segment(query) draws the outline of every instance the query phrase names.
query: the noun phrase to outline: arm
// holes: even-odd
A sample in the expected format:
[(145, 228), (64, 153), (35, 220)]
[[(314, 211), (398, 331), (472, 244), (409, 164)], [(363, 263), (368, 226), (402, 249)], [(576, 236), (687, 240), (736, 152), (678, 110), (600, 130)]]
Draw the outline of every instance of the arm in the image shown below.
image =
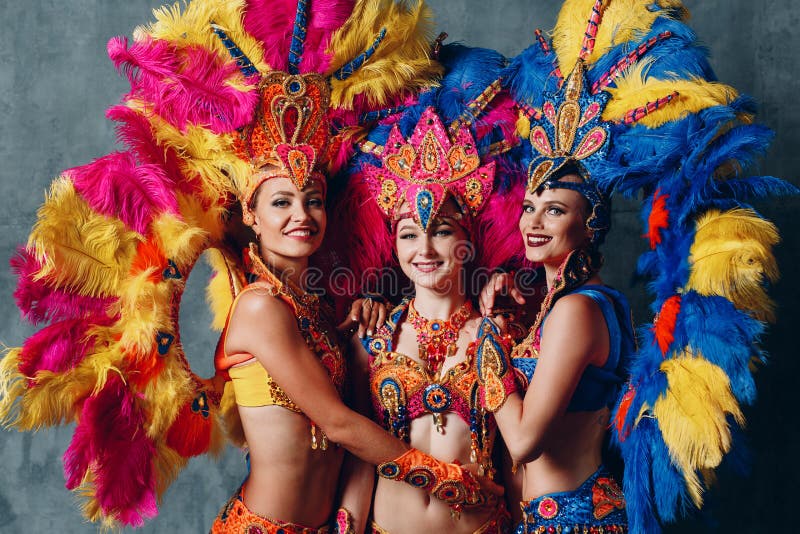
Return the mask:
[[(339, 506), (350, 512), (353, 531), (359, 533), (365, 531), (371, 507), (372, 495), (375, 482), (375, 470), (373, 466), (348, 453), (345, 461), (342, 477), (342, 492)], [(369, 367), (369, 356), (358, 340), (351, 340), (350, 347), (350, 352), (353, 356), (349, 372), (352, 382), (353, 389), (352, 394), (353, 406), (358, 412), (366, 415), (370, 412)]]
[[(227, 346), (228, 352), (248, 352), (258, 359), (274, 379), (309, 419), (315, 422), (329, 438), (363, 460), (379, 466), (379, 475), (396, 480), (402, 480), (414, 485), (419, 479), (414, 477), (417, 467), (424, 465), (434, 477), (423, 489), (453, 506), (479, 503), (482, 498), (478, 482), (470, 473), (458, 465), (445, 463), (409, 447), (402, 441), (392, 436), (366, 417), (347, 408), (330, 382), (322, 365), (306, 344), (297, 327), (295, 319), (285, 304), (264, 291), (253, 290), (242, 295), (232, 315)], [(487, 482), (486, 491), (495, 492), (493, 485)], [(460, 489), (456, 494), (447, 490), (455, 485)]]
[(545, 323), (536, 370), (524, 398), (517, 393), (512, 394), (495, 414), (498, 425), (511, 455), (516, 462), (523, 463), (533, 461), (541, 455), (546, 436), (551, 425), (560, 417), (564, 415), (582, 374), (588, 364), (602, 365), (608, 353), (608, 336), (606, 324), (600, 309), (590, 298), (577, 294), (563, 297), (554, 306)]

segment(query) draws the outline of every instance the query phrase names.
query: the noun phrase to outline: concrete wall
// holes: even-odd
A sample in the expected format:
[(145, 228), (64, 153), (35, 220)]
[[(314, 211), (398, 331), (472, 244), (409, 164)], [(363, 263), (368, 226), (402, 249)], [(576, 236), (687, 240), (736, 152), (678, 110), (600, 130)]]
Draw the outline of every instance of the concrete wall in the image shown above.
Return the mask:
[[(104, 110), (116, 102), (127, 86), (105, 55), (105, 45), (110, 36), (131, 34), (134, 27), (151, 19), (150, 12), (161, 0), (33, 0), (29, 2), (1, 2), (0, 13), (6, 25), (0, 36), (0, 201), (0, 266), (6, 265), (16, 245), (25, 241), (48, 183), (60, 170), (83, 164), (114, 149), (112, 124), (104, 119)], [(795, 217), (800, 209), (798, 199), (784, 199), (757, 206), (783, 230), (784, 242), (777, 251), (785, 277), (772, 291), (780, 306), (780, 319), (763, 339), (772, 361), (757, 377), (760, 395), (757, 407), (748, 411), (749, 437), (754, 454), (753, 472), (749, 478), (721, 477), (721, 488), (710, 497), (715, 508), (714, 516), (723, 531), (756, 532), (793, 525), (790, 497), (796, 494), (794, 483), (800, 476), (794, 454), (800, 447), (793, 399), (798, 368), (792, 325), (798, 318), (798, 284), (792, 279), (799, 259)], [(710, 49), (720, 79), (755, 97), (761, 105), (760, 120), (776, 131), (776, 139), (761, 171), (798, 183), (800, 127), (797, 82), (800, 12), (792, 0), (685, 0), (694, 17), (691, 23)], [(25, 434), (0, 430), (0, 532), (92, 532), (97, 527), (83, 522), (72, 495), (63, 488), (61, 457), (69, 442), (72, 426)], [(495, 48), (508, 55), (516, 54), (529, 44), (535, 27), (551, 29), (560, 3), (546, 0), (430, 0), (438, 18), (438, 27), (450, 33), (450, 39)], [(242, 478), (245, 468), (241, 454), (230, 447), (218, 461), (204, 458), (193, 460), (166, 494), (159, 517), (147, 524), (143, 532), (205, 532), (217, 511)], [(632, 282), (633, 262), (643, 244), (635, 205), (619, 203), (616, 207), (615, 229), (606, 248), (608, 263), (603, 276), (630, 295), (639, 321), (649, 320), (643, 286)], [(216, 338), (207, 329), (209, 317), (202, 299), (203, 271), (192, 277), (184, 302), (181, 329), (187, 353), (202, 375), (211, 372), (210, 357)], [(0, 267), (0, 343), (17, 347), (34, 330), (22, 321), (11, 297), (16, 282), (7, 268)], [(698, 520), (674, 528), (674, 532), (699, 531), (705, 526)]]

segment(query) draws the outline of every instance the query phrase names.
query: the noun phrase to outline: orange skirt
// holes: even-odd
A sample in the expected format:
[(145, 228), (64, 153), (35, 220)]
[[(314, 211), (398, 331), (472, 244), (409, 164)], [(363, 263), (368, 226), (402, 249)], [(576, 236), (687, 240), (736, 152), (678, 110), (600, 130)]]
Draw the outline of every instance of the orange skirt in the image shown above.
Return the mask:
[(331, 531), (327, 525), (316, 528), (308, 527), (261, 516), (250, 511), (243, 502), (243, 485), (225, 505), (216, 518), (210, 530), (210, 534), (326, 534)]

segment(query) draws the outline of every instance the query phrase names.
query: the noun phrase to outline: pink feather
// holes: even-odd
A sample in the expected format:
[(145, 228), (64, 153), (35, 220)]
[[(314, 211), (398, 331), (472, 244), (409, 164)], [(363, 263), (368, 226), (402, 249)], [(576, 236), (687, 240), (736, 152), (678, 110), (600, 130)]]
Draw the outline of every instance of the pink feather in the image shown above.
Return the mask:
[(59, 373), (72, 369), (82, 360), (94, 344), (94, 339), (87, 335), (90, 328), (94, 326), (108, 326), (115, 320), (106, 316), (107, 315), (69, 319), (52, 324), (40, 330), (25, 341), (19, 357), (19, 369), (22, 374), (29, 377), (34, 377), (37, 371), (44, 370)]
[(23, 318), (34, 324), (52, 321), (59, 321), (89, 315), (95, 316), (104, 315), (109, 306), (116, 299), (110, 298), (95, 298), (69, 293), (57, 288), (48, 285), (47, 280), (38, 280), (34, 277), (40, 270), (42, 266), (36, 259), (32, 252), (21, 245), (10, 261), (11, 270), (18, 276), (17, 288), (14, 293), (14, 298)]
[(509, 143), (516, 144), (520, 143), (516, 131), (516, 122), (518, 115), (518, 109), (515, 103), (506, 92), (501, 92), (493, 101), (492, 103), (476, 122), (475, 126), (477, 139), (481, 139), (490, 133), (495, 127), (499, 127), (503, 134), (504, 140)]
[(105, 116), (109, 119), (118, 122), (116, 127), (117, 137), (120, 143), (127, 145), (136, 155), (138, 161), (147, 164), (158, 165), (177, 187), (179, 191), (190, 195), (197, 191), (199, 186), (195, 181), (184, 178), (177, 155), (173, 149), (166, 149), (158, 145), (148, 120), (144, 115), (124, 105), (118, 105), (108, 109)]
[(243, 92), (226, 83), (232, 78), (241, 76), (236, 63), (228, 58), (223, 59), (215, 53), (200, 47), (179, 48), (162, 40), (144, 39), (127, 48), (127, 39), (115, 38), (108, 42), (109, 55), (119, 70), (127, 76), (131, 84), (131, 93), (125, 98), (136, 98), (152, 104), (154, 111), (171, 124), (183, 131), (189, 123), (208, 127), (216, 133), (230, 132), (250, 122), (258, 97), (255, 87)]
[(157, 516), (156, 491), (156, 476), (152, 461), (156, 453), (155, 446), (144, 430), (145, 415), (135, 394), (129, 391), (120, 377), (112, 372), (102, 391), (86, 400), (71, 443), (64, 455), (65, 478), (69, 489), (77, 488), (88, 468), (92, 470), (95, 488), (95, 495), (104, 513), (116, 518), (124, 525), (141, 526), (145, 519)]
[[(524, 259), (524, 245), (519, 228), (519, 221), (524, 193), (524, 187), (523, 183), (517, 183), (509, 191), (494, 192), (481, 212), (476, 218), (474, 223), (472, 240), (478, 254), (476, 263), (480, 267), (490, 270), (500, 267), (515, 268), (522, 266)], [(498, 173), (509, 172), (498, 164)]]
[[(288, 70), (288, 58), (297, 7), (297, 0), (249, 0), (245, 9), (244, 26), (248, 33), (263, 43), (266, 62), (273, 70)], [(348, 18), (354, 5), (353, 0), (315, 0), (309, 4), (308, 26), (299, 68), (300, 72), (325, 72), (329, 66), (330, 56), (326, 51), (332, 35)]]
[[(333, 234), (334, 246), (346, 260), (346, 264), (354, 273), (359, 274), (392, 266), (397, 264), (393, 257), (394, 239), (387, 218), (374, 200), (372, 191), (359, 172), (349, 176), (349, 183), (340, 203), (332, 212), (334, 220), (328, 227), (337, 229)], [(368, 289), (360, 287), (356, 289)]]
[(132, 152), (116, 152), (97, 159), (90, 163), (67, 171), (77, 190), (94, 210), (110, 217), (117, 217), (133, 230), (143, 234), (154, 217), (162, 212), (177, 214), (179, 210), (175, 194), (175, 185), (158, 165), (138, 165)]

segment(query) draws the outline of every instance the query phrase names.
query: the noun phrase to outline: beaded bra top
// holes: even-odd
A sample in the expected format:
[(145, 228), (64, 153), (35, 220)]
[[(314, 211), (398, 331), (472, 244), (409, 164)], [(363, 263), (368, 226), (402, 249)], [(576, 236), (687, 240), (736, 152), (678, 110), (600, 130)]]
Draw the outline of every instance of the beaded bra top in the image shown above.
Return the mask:
[(362, 343), (370, 355), (370, 386), (376, 421), (395, 436), (409, 441), (411, 421), (427, 414), (432, 414), (438, 431), (442, 432), (445, 424), (444, 415), (448, 412), (454, 413), (469, 425), (471, 436), (471, 460), (488, 459), (492, 444), (489, 436), (495, 425), (494, 418), (482, 409), (478, 393), (478, 379), (475, 363), (477, 340), (470, 343), (465, 360), (442, 372), (431, 373), (422, 362), (393, 350), (394, 338), (398, 324), (408, 313), (410, 299), (406, 299), (393, 310), (385, 323), (377, 331), (374, 336), (365, 338)]

